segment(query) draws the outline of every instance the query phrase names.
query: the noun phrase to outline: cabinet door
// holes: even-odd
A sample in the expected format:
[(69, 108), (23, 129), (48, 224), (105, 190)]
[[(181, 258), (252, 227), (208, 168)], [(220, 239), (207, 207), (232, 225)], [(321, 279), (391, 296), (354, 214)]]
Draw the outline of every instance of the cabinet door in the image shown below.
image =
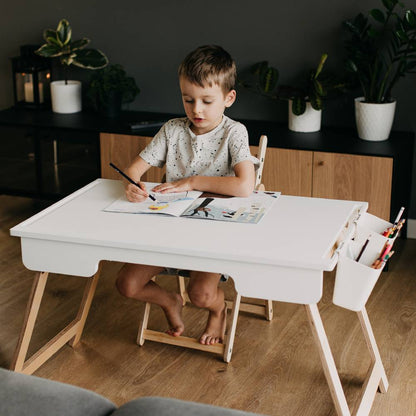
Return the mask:
[[(138, 154), (139, 154), (153, 138), (149, 137), (116, 134), (101, 133), (100, 136), (101, 158), (101, 177), (108, 179), (121, 179), (120, 175), (113, 169), (109, 165), (110, 161), (118, 167), (123, 170), (127, 168)], [(150, 182), (161, 182), (164, 174), (165, 169), (161, 169), (152, 167), (143, 175), (142, 180)]]
[(313, 181), (313, 196), (325, 198), (365, 201), (369, 203), (369, 212), (384, 219), (389, 220), (390, 212), (393, 159), (391, 158), (328, 153), (318, 152), (314, 152)]
[[(302, 196), (311, 196), (312, 192), (312, 160), (313, 156), (312, 152), (287, 149), (281, 149), (268, 147), (266, 154), (263, 173), (263, 177), (262, 181), (265, 186), (266, 190), (279, 191), (283, 194), (287, 195)], [(254, 156), (257, 152), (257, 147), (252, 145), (251, 151)]]
[(39, 150), (38, 161), (40, 165), (39, 175), (40, 181), (40, 193), (54, 198), (67, 195), (94, 180), (100, 175), (98, 133), (79, 130), (70, 130), (50, 128), (46, 129), (42, 128), (37, 130), (37, 135), (39, 143)]
[(1, 126), (0, 167), (0, 193), (22, 194), (37, 195), (38, 191), (38, 187), (36, 157), (37, 149), (35, 134), (32, 128), (10, 126)]

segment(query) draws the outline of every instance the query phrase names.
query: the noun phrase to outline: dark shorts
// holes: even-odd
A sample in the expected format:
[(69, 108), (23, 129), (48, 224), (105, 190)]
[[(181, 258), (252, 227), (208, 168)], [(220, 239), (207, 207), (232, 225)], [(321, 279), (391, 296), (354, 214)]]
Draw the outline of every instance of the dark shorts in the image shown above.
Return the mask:
[[(190, 277), (190, 270), (186, 270), (171, 268), (165, 268), (166, 272), (166, 274), (171, 275), (179, 275), (185, 277)], [(222, 274), (221, 277), (220, 281), (226, 282), (230, 276)]]

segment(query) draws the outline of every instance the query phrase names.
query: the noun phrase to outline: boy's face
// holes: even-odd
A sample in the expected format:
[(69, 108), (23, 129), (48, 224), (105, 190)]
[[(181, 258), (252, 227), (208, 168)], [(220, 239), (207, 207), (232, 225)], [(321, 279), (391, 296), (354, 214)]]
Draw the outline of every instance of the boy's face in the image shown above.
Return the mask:
[(235, 89), (225, 94), (220, 86), (216, 84), (210, 86), (202, 87), (197, 84), (192, 83), (183, 76), (179, 80), (183, 103), (186, 115), (192, 123), (191, 130), (197, 135), (205, 134), (212, 130), (220, 124), (225, 108), (230, 107), (235, 100), (236, 96)]

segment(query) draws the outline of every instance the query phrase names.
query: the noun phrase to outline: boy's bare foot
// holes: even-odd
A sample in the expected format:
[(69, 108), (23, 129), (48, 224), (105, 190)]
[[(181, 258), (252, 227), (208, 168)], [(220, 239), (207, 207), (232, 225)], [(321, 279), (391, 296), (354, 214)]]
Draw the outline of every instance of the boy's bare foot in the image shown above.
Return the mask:
[(182, 297), (178, 294), (172, 293), (172, 303), (170, 307), (163, 308), (170, 328), (165, 332), (172, 336), (179, 336), (183, 333), (185, 328), (182, 318), (182, 312), (183, 304)]
[(206, 327), (204, 332), (200, 338), (200, 344), (211, 345), (218, 343), (223, 343), (225, 335), (227, 314), (226, 309), (226, 304), (224, 304), (224, 307), (218, 314), (214, 312), (210, 311)]

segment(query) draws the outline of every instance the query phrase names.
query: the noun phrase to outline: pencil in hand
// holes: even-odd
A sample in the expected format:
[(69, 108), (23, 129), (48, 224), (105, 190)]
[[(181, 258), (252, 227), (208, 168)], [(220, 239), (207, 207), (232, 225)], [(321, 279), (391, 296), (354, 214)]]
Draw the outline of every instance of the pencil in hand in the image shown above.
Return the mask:
[[(109, 165), (125, 178), (128, 181), (139, 188), (139, 189), (144, 190), (140, 187), (139, 183), (136, 182), (122, 171), (116, 166), (112, 163), (110, 161)], [(149, 194), (148, 195), (151, 200), (156, 201), (155, 197), (153, 195)]]

